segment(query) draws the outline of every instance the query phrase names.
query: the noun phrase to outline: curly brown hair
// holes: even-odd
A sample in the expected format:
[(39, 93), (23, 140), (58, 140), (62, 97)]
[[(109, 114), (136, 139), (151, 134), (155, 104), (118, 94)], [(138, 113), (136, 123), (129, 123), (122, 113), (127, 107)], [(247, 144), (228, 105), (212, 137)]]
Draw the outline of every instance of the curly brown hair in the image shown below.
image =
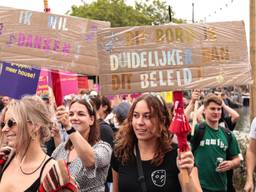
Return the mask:
[(151, 162), (154, 165), (159, 166), (163, 162), (165, 154), (172, 149), (171, 146), (172, 136), (168, 130), (170, 123), (170, 117), (167, 109), (166, 104), (163, 99), (159, 95), (155, 96), (151, 94), (145, 94), (136, 99), (136, 101), (132, 105), (128, 114), (127, 120), (123, 127), (119, 130), (116, 136), (115, 141), (114, 153), (117, 158), (124, 166), (129, 160), (134, 159), (134, 148), (138, 141), (133, 129), (132, 123), (134, 110), (138, 102), (143, 100), (147, 103), (148, 109), (149, 107), (151, 117), (151, 121), (154, 125), (158, 127), (157, 136), (156, 134), (158, 144), (157, 149)]

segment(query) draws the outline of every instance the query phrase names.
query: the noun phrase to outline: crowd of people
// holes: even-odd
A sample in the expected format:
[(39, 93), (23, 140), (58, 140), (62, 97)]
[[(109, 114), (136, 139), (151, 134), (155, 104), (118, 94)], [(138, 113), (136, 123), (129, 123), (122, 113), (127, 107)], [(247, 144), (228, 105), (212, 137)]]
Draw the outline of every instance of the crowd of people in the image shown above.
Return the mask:
[[(231, 192), (235, 190), (232, 184), (232, 170), (240, 166), (242, 158), (237, 140), (232, 132), (240, 115), (234, 110), (225, 93), (217, 92), (204, 94), (199, 90), (193, 90), (189, 101), (184, 107), (184, 115), (190, 123), (193, 131), (186, 137), (191, 148), (184, 152), (180, 151), (177, 144), (177, 138), (169, 129), (175, 115), (175, 105), (167, 104), (161, 96), (149, 93), (142, 94), (136, 98), (115, 96), (111, 101), (108, 97), (98, 95), (95, 91), (85, 92), (64, 97), (63, 105), (57, 107), (52, 96), (25, 96), (18, 100), (12, 99), (6, 96), (1, 98), (3, 105), (1, 115), (0, 150), (0, 191), (12, 192), (24, 191), (28, 192), (45, 191), (117, 192), (156, 192), (160, 191), (223, 192)], [(247, 179), (244, 191), (250, 192), (254, 190), (254, 184), (253, 175), (256, 164), (256, 119), (254, 119), (251, 126), (250, 139), (246, 157), (247, 167)]]

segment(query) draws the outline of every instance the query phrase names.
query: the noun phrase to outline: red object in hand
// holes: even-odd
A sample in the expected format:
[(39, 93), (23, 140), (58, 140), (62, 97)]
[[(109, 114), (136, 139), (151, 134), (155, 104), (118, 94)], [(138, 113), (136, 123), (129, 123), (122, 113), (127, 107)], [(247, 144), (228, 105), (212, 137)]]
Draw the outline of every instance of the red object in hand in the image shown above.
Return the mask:
[(0, 166), (4, 165), (4, 164), (6, 160), (2, 158), (0, 160)]
[(175, 109), (175, 114), (173, 119), (172, 122), (169, 127), (169, 131), (177, 136), (178, 142), (178, 147), (181, 153), (189, 150), (189, 147), (187, 143), (187, 135), (191, 130), (191, 128), (184, 114), (183, 103), (183, 97), (179, 95), (183, 95), (181, 91), (177, 91), (175, 92), (174, 93), (174, 103), (176, 108)]

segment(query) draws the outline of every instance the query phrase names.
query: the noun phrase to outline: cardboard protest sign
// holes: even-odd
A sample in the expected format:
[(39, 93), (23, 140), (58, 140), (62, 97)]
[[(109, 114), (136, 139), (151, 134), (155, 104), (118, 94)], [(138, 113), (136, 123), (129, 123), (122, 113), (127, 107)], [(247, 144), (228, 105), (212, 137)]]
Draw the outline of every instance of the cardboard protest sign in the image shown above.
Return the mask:
[(48, 72), (47, 70), (41, 69), (41, 70), (38, 82), (36, 93), (38, 96), (43, 95), (49, 95), (49, 87)]
[(77, 78), (78, 82), (78, 90), (87, 89), (88, 89), (89, 85), (88, 81), (88, 77), (83, 75), (79, 75)]
[(60, 73), (61, 88), (62, 96), (63, 96), (71, 94), (77, 94), (78, 92), (78, 83), (77, 74), (69, 72), (62, 72), (64, 73)]
[(5, 62), (1, 62), (0, 65), (0, 95), (4, 95), (17, 99), (19, 99), (24, 95), (28, 94), (32, 95), (36, 93), (36, 90), (40, 73), (40, 70), (31, 67), (26, 65), (10, 63)]
[(43, 13), (26, 10), (0, 7), (0, 59), (3, 61), (19, 63), (34, 66), (51, 69), (58, 69), (62, 70), (82, 73), (90, 75), (97, 75), (98, 71), (96, 35), (96, 31), (105, 27), (109, 27), (111, 23), (107, 22), (79, 18), (75, 17)]
[(240, 21), (227, 22), (196, 24), (190, 24), (151, 26), (129, 27), (104, 29), (98, 32), (98, 52), (100, 65), (100, 81), (102, 89), (102, 94), (107, 95), (124, 93), (178, 90), (220, 86), (248, 84), (251, 80), (250, 66), (248, 60), (244, 23)]
[[(60, 78), (60, 84), (61, 86), (60, 93), (62, 97), (62, 101), (65, 95), (73, 94), (77, 94), (78, 92), (78, 77), (76, 73), (69, 72), (65, 72), (61, 71), (63, 72), (59, 72)], [(49, 71), (45, 69), (41, 69), (40, 77), (39, 77), (37, 89), (36, 91), (37, 95), (49, 95), (49, 85), (51, 88), (51, 76), (49, 75)], [(87, 83), (86, 81), (85, 83)]]

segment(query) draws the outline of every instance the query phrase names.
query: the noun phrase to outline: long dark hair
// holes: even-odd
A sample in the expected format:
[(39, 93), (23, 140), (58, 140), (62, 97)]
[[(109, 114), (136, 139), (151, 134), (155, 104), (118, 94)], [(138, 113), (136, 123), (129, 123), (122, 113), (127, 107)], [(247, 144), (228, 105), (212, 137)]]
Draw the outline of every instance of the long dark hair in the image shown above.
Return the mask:
[[(97, 142), (100, 140), (100, 132), (99, 127), (97, 121), (96, 111), (93, 104), (91, 103), (93, 102), (89, 100), (91, 99), (87, 99), (81, 98), (83, 99), (73, 100), (71, 103), (69, 107), (70, 108), (74, 103), (78, 103), (85, 106), (87, 108), (89, 116), (94, 118), (94, 122), (93, 123), (90, 127), (90, 130), (88, 138), (88, 143), (92, 146)], [(71, 140), (68, 140), (67, 145), (66, 143), (65, 149), (70, 149), (72, 145), (72, 144)]]
[(143, 100), (147, 103), (154, 125), (158, 127), (157, 136), (157, 144), (158, 142), (157, 150), (154, 155), (154, 157), (151, 162), (153, 164), (158, 166), (162, 163), (164, 159), (165, 153), (171, 150), (171, 138), (172, 136), (168, 130), (170, 123), (170, 117), (164, 100), (160, 97), (149, 94), (146, 94), (139, 97), (132, 105), (128, 114), (127, 120), (123, 128), (119, 130), (116, 136), (115, 142), (114, 153), (116, 157), (120, 160), (122, 164), (126, 164), (128, 161), (134, 157), (133, 155), (134, 147), (137, 142), (138, 141), (133, 129), (132, 123), (134, 110), (138, 102)]

